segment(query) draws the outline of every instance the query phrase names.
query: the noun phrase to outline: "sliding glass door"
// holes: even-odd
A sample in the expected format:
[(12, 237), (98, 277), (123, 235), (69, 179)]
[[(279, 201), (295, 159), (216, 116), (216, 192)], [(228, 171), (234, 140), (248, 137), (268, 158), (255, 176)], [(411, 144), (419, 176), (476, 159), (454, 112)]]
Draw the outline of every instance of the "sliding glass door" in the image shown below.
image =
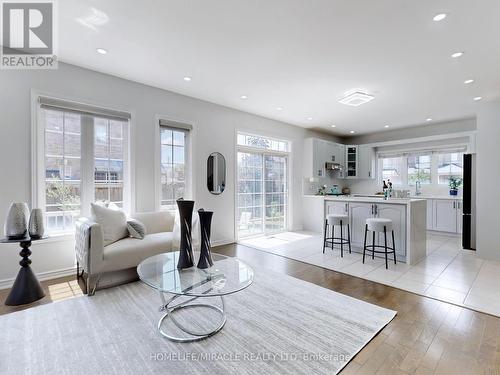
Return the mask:
[(237, 160), (237, 213), (236, 221), (238, 238), (279, 232), (287, 229), (288, 203), (288, 156), (271, 153), (247, 151), (238, 151)]
[(264, 155), (264, 191), (265, 195), (264, 226), (265, 233), (271, 233), (283, 231), (287, 229), (287, 203), (288, 199), (287, 186), (287, 157), (275, 155)]

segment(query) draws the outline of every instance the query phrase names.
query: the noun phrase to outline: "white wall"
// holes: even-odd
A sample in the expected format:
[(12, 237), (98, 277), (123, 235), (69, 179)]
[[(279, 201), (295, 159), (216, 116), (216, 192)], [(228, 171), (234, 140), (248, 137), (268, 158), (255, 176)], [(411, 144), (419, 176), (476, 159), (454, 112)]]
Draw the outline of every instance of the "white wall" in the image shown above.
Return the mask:
[(424, 125), (388, 130), (375, 133), (345, 138), (343, 139), (345, 144), (367, 144), (416, 138), (440, 135), (445, 134), (449, 134), (472, 131), (476, 130), (476, 119), (474, 118), (442, 122), (434, 122)]
[(477, 183), (477, 195), (476, 199), (477, 217), (477, 253), (482, 258), (500, 260), (500, 243), (497, 236), (500, 220), (499, 216), (500, 210), (500, 200), (498, 199), (500, 183), (500, 154), (499, 150), (500, 130), (500, 102), (495, 103), (482, 104), (477, 121), (477, 156), (476, 161)]
[[(304, 137), (315, 136), (335, 140), (327, 135), (313, 133), (304, 129), (170, 92), (70, 65), (60, 63), (58, 71), (0, 71), (1, 90), (0, 95), (0, 163), (1, 188), (0, 201), (0, 224), (3, 228), (6, 211), (12, 201), (31, 201), (30, 135), (31, 131), (31, 90), (58, 97), (131, 112), (133, 116), (133, 150), (132, 159), (135, 166), (135, 191), (136, 211), (150, 211), (155, 209), (155, 138), (156, 116), (160, 115), (193, 124), (193, 155), (194, 198), (197, 202), (196, 207), (214, 210), (213, 243), (233, 242), (234, 238), (235, 198), (235, 134), (237, 129), (287, 139), (292, 142), (291, 170), (291, 229), (301, 229), (300, 213), (301, 209), (302, 173), (301, 155)], [(33, 270), (50, 278), (50, 272), (57, 270), (66, 271), (74, 267), (73, 241), (32, 244)], [(227, 164), (227, 183), (225, 192), (218, 196), (210, 194), (206, 187), (206, 161), (209, 153), (219, 151), (225, 156)], [(10, 284), (18, 269), (18, 258), (16, 246), (0, 245), (0, 287)]]

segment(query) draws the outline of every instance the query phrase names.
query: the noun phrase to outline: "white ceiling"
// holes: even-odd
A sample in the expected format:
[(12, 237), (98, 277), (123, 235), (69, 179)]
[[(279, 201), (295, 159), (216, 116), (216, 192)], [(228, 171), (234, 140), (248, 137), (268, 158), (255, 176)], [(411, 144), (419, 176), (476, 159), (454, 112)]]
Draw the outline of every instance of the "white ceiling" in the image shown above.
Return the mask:
[[(141, 0), (65, 0), (58, 2), (59, 22), (59, 57), (63, 61), (304, 127), (320, 127), (343, 135), (354, 129), (357, 134), (384, 130), (386, 123), (393, 128), (424, 123), (427, 118), (433, 118), (433, 122), (474, 116), (481, 103), (471, 100), (476, 96), (484, 96), (484, 102), (500, 98), (500, 0), (271, 0)], [(354, 88), (363, 88), (376, 97), (373, 101), (358, 107), (349, 107), (337, 102), (343, 93)], [(443, 22), (433, 22), (433, 15), (445, 11), (450, 14)], [(449, 56), (456, 51), (465, 51), (465, 55), (457, 60)], [(108, 49), (108, 55), (100, 55), (95, 52), (98, 47)], [(464, 85), (463, 81), (469, 78), (477, 80), (473, 85)], [(183, 81), (183, 76), (192, 76), (192, 82)], [(249, 99), (241, 100), (240, 95), (247, 95)], [(92, 16), (94, 27), (87, 19)]]

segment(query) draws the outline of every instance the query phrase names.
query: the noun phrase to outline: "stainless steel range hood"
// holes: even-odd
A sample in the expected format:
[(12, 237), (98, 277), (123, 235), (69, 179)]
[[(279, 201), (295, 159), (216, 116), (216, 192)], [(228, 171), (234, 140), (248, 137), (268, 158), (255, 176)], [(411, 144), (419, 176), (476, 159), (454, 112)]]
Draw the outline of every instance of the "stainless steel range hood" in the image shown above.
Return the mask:
[(326, 162), (325, 165), (325, 169), (328, 171), (342, 171), (344, 168), (341, 164), (332, 162)]

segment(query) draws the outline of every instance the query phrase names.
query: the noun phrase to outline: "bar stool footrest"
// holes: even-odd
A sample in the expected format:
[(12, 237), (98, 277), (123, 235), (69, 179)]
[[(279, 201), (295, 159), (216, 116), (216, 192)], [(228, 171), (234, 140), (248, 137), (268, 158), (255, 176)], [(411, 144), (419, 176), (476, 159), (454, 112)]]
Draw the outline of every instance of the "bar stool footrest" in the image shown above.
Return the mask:
[[(382, 245), (367, 245), (365, 248), (365, 250), (371, 252), (384, 254), (386, 253), (385, 248), (386, 250), (386, 247)], [(395, 249), (391, 247), (387, 246), (387, 252), (388, 254), (395, 253)], [(373, 250), (373, 247), (377, 248), (384, 249), (384, 251), (381, 251)]]

